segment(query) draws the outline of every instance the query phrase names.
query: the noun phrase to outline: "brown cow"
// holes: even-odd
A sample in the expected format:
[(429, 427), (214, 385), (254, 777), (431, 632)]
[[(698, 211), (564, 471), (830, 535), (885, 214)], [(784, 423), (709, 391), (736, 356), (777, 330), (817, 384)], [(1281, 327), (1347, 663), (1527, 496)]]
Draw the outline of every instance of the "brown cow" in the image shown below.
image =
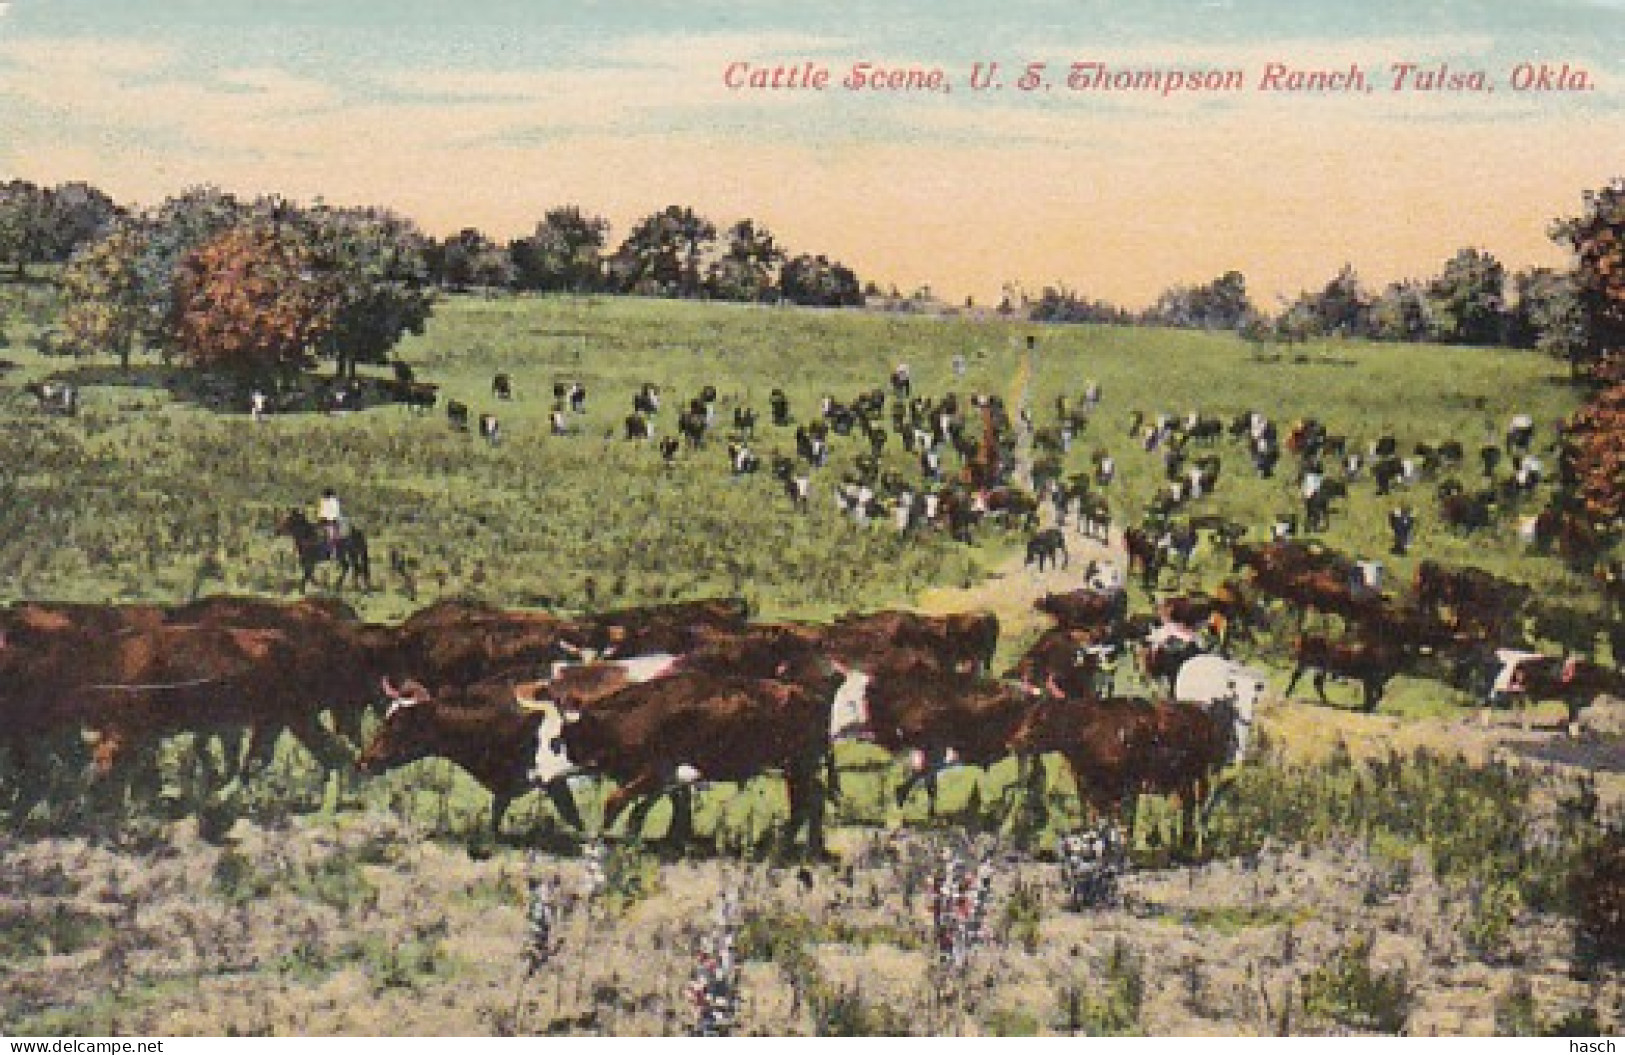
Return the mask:
[(1124, 616), (1127, 610), (1127, 592), (1122, 590), (1105, 592), (1085, 588), (1059, 593), (1047, 593), (1034, 602), (1034, 608), (1055, 618), (1060, 628), (1072, 630), (1086, 630), (1103, 629)]
[(512, 670), (520, 677), (539, 677), (553, 662), (567, 655), (559, 646), (572, 627), (567, 621), (543, 612), (505, 610), (475, 602), (449, 599), (422, 609), (400, 624), (396, 634), (401, 671), (409, 672), (421, 681), (432, 686), (470, 685)]
[(1100, 632), (1053, 628), (1044, 632), (1005, 675), (1005, 679), (1017, 681), (1029, 689), (1041, 689), (1063, 697), (1073, 697), (1093, 695), (1102, 666), (1101, 661), (1102, 651), (1115, 648)]
[[(348, 763), (348, 753), (322, 726), (318, 717), (331, 700), (364, 701), (371, 697), (369, 657), (341, 640), (285, 629), (165, 626), (59, 641), (47, 648), (5, 646), (0, 652), (0, 675), (10, 707), (5, 731), (18, 740), (64, 728), (87, 728), (99, 735), (94, 754), (98, 770), (106, 774), (131, 744), (170, 733), (249, 729), (259, 743), (269, 744), (266, 734), (288, 729), (324, 764)], [(251, 745), (250, 761), (262, 752)]]
[(897, 791), (897, 804), (904, 804), (917, 782), (925, 782), (931, 813), (936, 812), (936, 772), (947, 765), (962, 762), (985, 767), (1011, 754), (1009, 743), (1030, 706), (1031, 691), (993, 680), (966, 678), (953, 673), (915, 669), (902, 671), (893, 668), (861, 672), (864, 683), (856, 699), (837, 701), (835, 735), (859, 733), (892, 754), (909, 752), (911, 771)]
[[(324, 761), (344, 752), (314, 720), (318, 712), (331, 711), (341, 731), (359, 739), (360, 719), (373, 698), (372, 678), (393, 660), (393, 635), (388, 629), (353, 622), (354, 612), (338, 602), (304, 600), (289, 604), (255, 598), (213, 597), (177, 607), (75, 605), (28, 603), (0, 612), (0, 672), (0, 704), (11, 703), (6, 720), (15, 755), (27, 747), (27, 732), (102, 723), (110, 732), (98, 755), (108, 768), (128, 740), (193, 728), (247, 727), (251, 735), (244, 762), (248, 767), (268, 761), (278, 731), (289, 727)], [(239, 699), (183, 703), (172, 683), (197, 682), (201, 688), (236, 663), (251, 668), (267, 682)], [(260, 639), (272, 652), (260, 659), (251, 645), (251, 631), (274, 631)], [(161, 668), (164, 663), (192, 663), (194, 672), (169, 675)], [(151, 655), (142, 650), (170, 643), (179, 650), (175, 656)]]
[(1322, 703), (1329, 703), (1325, 693), (1325, 681), (1330, 674), (1359, 680), (1363, 693), (1363, 707), (1368, 712), (1375, 711), (1389, 681), (1404, 668), (1407, 652), (1399, 643), (1387, 638), (1335, 642), (1320, 635), (1299, 635), (1294, 646), (1296, 664), (1285, 693), (1289, 697), (1305, 671), (1314, 671), (1313, 684)]
[(544, 721), (532, 779), (551, 782), (581, 770), (615, 779), (619, 787), (605, 801), (603, 827), (607, 830), (626, 806), (636, 803), (629, 825), (638, 830), (655, 796), (698, 781), (744, 781), (775, 768), (785, 775), (791, 814), (783, 835), (787, 847), (803, 824), (807, 826), (809, 852), (823, 855), (823, 796), (816, 777), (830, 746), (830, 711), (835, 682), (815, 689), (789, 682), (694, 673), (680, 673), (626, 688), (579, 711), (567, 695), (543, 707)]
[(1239, 756), (1240, 728), (1236, 712), (1223, 700), (1209, 707), (1126, 698), (1040, 701), (1032, 708), (1011, 744), (1020, 753), (1058, 752), (1065, 759), (1086, 805), (1095, 813), (1129, 813), (1127, 824), (1132, 835), (1135, 801), (1140, 794), (1171, 794), (1179, 800), (1182, 823), (1181, 845), (1194, 849), (1198, 837), (1197, 810), (1209, 801), (1215, 775)]
[(822, 642), (828, 655), (849, 665), (862, 666), (884, 661), (887, 654), (899, 650), (935, 656), (943, 670), (967, 673), (983, 672), (990, 668), (998, 644), (999, 624), (996, 614), (985, 612), (932, 616), (894, 610), (844, 617), (822, 628)]
[[(373, 738), (356, 760), (361, 772), (373, 775), (429, 757), (446, 757), (463, 768), (493, 795), (490, 823), (493, 838), (500, 836), (502, 822), (512, 801), (538, 786), (532, 775), (545, 715), (541, 709), (527, 710), (516, 704), (514, 685), (495, 678), (437, 697), (418, 681), (407, 681), (398, 689), (384, 681), (385, 692), (394, 701)], [(563, 820), (578, 830), (585, 828), (567, 784), (561, 780), (541, 783)]]
[(696, 647), (707, 632), (740, 630), (745, 626), (749, 613), (747, 604), (738, 598), (714, 598), (617, 610), (581, 617), (562, 638), (566, 650), (588, 650), (603, 656), (622, 656), (655, 653), (681, 654)]
[(1577, 733), (1579, 712), (1603, 694), (1625, 698), (1625, 677), (1603, 665), (1577, 656), (1555, 657), (1502, 652), (1504, 667), (1493, 695), (1516, 698), (1526, 701), (1561, 700), (1567, 708), (1567, 729), (1571, 735)]
[(1529, 586), (1503, 579), (1477, 567), (1449, 567), (1424, 559), (1418, 566), (1415, 579), (1417, 602), (1420, 607), (1434, 611), (1448, 609), (1451, 614), (1447, 621), (1456, 628), (1478, 627), (1493, 633), (1502, 629), (1519, 615), (1532, 597), (1534, 591)]

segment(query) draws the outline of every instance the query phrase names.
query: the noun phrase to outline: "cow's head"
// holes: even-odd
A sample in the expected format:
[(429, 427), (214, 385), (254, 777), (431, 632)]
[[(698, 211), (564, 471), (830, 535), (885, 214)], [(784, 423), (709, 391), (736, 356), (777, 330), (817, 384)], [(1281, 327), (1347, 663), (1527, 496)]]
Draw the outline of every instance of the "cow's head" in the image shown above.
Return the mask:
[(357, 759), (357, 767), (364, 773), (375, 775), (391, 769), (432, 755), (436, 746), (437, 724), (435, 720), (438, 705), (429, 690), (419, 682), (409, 680), (397, 689), (387, 677), (380, 680), (383, 691), (391, 701), (382, 723)]

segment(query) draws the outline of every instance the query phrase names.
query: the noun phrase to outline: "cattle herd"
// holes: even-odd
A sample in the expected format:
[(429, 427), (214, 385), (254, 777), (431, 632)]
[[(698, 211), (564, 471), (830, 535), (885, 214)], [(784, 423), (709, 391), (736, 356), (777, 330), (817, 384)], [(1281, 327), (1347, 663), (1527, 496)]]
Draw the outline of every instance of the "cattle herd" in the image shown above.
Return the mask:
[[(674, 837), (688, 831), (688, 788), (698, 782), (742, 782), (768, 772), (783, 775), (792, 808), (785, 839), (805, 828), (808, 850), (822, 853), (824, 797), (840, 793), (833, 743), (859, 738), (896, 754), (905, 767), (899, 802), (921, 781), (935, 797), (933, 775), (944, 766), (1061, 754), (1091, 807), (1114, 811), (1142, 792), (1174, 793), (1194, 812), (1215, 773), (1240, 755), (1263, 679), (1226, 660), (1180, 689), (1184, 703), (1114, 697), (1083, 673), (1091, 653), (1045, 639), (1001, 678), (989, 674), (999, 636), (998, 620), (988, 613), (929, 616), (900, 611), (853, 615), (825, 624), (752, 622), (740, 603), (724, 600), (687, 602), (570, 618), (454, 600), (433, 604), (396, 625), (364, 623), (339, 601), (278, 602), (224, 595), (177, 607), (18, 603), (0, 613), (0, 666), (14, 808), (29, 811), (44, 752), (75, 750), (88, 732), (96, 770), (105, 775), (139, 744), (180, 732), (242, 735), (241, 777), (264, 764), (279, 733), (289, 732), (325, 765), (378, 773), (425, 757), (450, 757), (493, 793), (491, 825), (498, 830), (509, 802), (532, 789), (546, 790), (567, 823), (583, 827), (570, 787), (584, 776), (613, 780), (600, 827), (607, 830), (628, 805), (634, 828), (655, 799), (670, 794), (676, 807)], [(362, 719), (381, 709), (369, 736)]]

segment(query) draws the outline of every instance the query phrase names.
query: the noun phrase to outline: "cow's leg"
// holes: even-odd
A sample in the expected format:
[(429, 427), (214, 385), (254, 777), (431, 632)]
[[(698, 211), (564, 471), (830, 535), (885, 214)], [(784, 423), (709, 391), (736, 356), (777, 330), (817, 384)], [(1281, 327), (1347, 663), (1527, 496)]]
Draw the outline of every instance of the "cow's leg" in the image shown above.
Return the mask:
[(502, 822), (508, 809), (514, 798), (512, 792), (504, 790), (494, 792), (491, 805), (490, 832), (493, 842), (500, 842)]
[(314, 714), (302, 714), (287, 722), (288, 730), (318, 761), (325, 768), (327, 779), (323, 797), (322, 812), (329, 815), (336, 811), (340, 800), (344, 796), (349, 777), (354, 771), (355, 758), (348, 747), (336, 735), (325, 728)]
[[(672, 806), (672, 815), (667, 835), (667, 841), (674, 847), (684, 847), (694, 840), (694, 787), (690, 784), (678, 784), (672, 788), (669, 796)], [(654, 800), (652, 796), (644, 801), (651, 804)]]
[[(645, 772), (637, 775), (631, 780), (616, 787), (604, 801), (601, 832), (608, 833), (623, 810), (632, 802), (650, 796), (659, 786), (658, 780), (653, 773)], [(640, 801), (640, 808), (629, 821), (629, 827), (641, 831), (641, 821), (648, 811), (648, 804)]]
[(578, 832), (585, 833), (586, 828), (568, 783), (564, 778), (547, 782), (544, 786), (544, 791), (556, 811), (562, 820)]
[(1285, 696), (1290, 698), (1301, 677), (1308, 667), (1301, 660), (1295, 667), (1285, 691)]
[(1314, 675), (1312, 680), (1317, 695), (1322, 704), (1329, 705), (1329, 700), (1326, 695), (1325, 689), (1325, 685), (1327, 678), (1327, 672), (1324, 670), (1317, 670)]

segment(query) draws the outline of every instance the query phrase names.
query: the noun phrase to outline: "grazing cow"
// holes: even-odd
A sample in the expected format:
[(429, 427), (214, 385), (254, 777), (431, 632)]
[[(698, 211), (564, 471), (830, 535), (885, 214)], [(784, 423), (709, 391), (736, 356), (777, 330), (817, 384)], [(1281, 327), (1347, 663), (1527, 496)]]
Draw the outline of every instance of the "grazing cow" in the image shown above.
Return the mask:
[(492, 446), (499, 445), (501, 437), (501, 428), (500, 423), (494, 414), (486, 413), (480, 413), (478, 420), (478, 432), (480, 437), (485, 440)]
[(425, 413), (434, 409), (438, 399), (436, 386), (430, 383), (410, 382), (396, 388), (396, 399), (408, 410), (415, 413)]
[(75, 416), (79, 406), (79, 396), (77, 388), (70, 383), (59, 381), (30, 382), (23, 386), (24, 391), (34, 396), (40, 411), (65, 416)]
[(1334, 642), (1324, 636), (1300, 635), (1293, 646), (1296, 664), (1285, 693), (1290, 697), (1302, 675), (1312, 670), (1315, 689), (1322, 703), (1329, 703), (1324, 690), (1328, 675), (1353, 678), (1361, 683), (1364, 711), (1375, 712), (1388, 683), (1404, 667), (1405, 655), (1402, 646), (1387, 638)]
[(1011, 742), (1012, 751), (1024, 755), (1055, 751), (1067, 762), (1081, 797), (1093, 814), (1128, 812), (1127, 825), (1132, 835), (1135, 803), (1140, 794), (1171, 794), (1180, 802), (1182, 849), (1195, 849), (1199, 838), (1198, 817), (1210, 800), (1215, 777), (1226, 766), (1239, 759), (1244, 730), (1233, 704), (1222, 698), (1209, 707), (1116, 697), (1073, 701), (1038, 698)]
[(663, 462), (669, 465), (673, 463), (680, 449), (680, 442), (674, 437), (667, 436), (660, 440), (658, 447)]
[(624, 428), (625, 438), (630, 441), (647, 440), (652, 437), (652, 429), (649, 420), (641, 413), (636, 412), (627, 416), (624, 422)]
[[(822, 820), (824, 801), (817, 777), (830, 747), (830, 712), (834, 683), (825, 692), (789, 682), (681, 672), (653, 681), (631, 685), (587, 708), (577, 709), (567, 695), (541, 706), (542, 719), (529, 776), (536, 783), (550, 784), (579, 771), (608, 776), (618, 784), (604, 804), (603, 829), (609, 830), (624, 808), (636, 802), (628, 827), (636, 833), (656, 795), (704, 780), (743, 782), (775, 768), (783, 773), (789, 794), (790, 817), (782, 834), (786, 847), (805, 823), (810, 854), (824, 854)], [(674, 825), (673, 838), (687, 834)]]
[(1494, 499), (1493, 493), (1467, 494), (1458, 490), (1442, 489), (1439, 496), (1440, 510), (1440, 519), (1448, 526), (1470, 536), (1475, 531), (1489, 528), (1492, 522), (1491, 509)]
[(771, 393), (769, 399), (771, 416), (773, 425), (777, 427), (786, 427), (791, 424), (790, 407), (788, 398), (780, 388), (774, 388)]
[(513, 396), (513, 390), (510, 376), (506, 373), (497, 373), (492, 379), (492, 397), (502, 400), (510, 400)]
[[(362, 772), (372, 776), (429, 757), (446, 757), (466, 770), (493, 795), (490, 821), (493, 838), (500, 835), (502, 822), (511, 803), (537, 786), (530, 776), (548, 720), (541, 710), (525, 710), (516, 705), (513, 685), (505, 680), (484, 681), (438, 699), (424, 685), (411, 680), (397, 689), (386, 681), (383, 688), (393, 701), (382, 723), (355, 763)], [(585, 829), (566, 782), (552, 781), (541, 784), (562, 818), (577, 830)]]
[(1053, 566), (1059, 556), (1064, 567), (1070, 564), (1064, 534), (1060, 529), (1050, 528), (1038, 532), (1030, 538), (1027, 545), (1025, 566), (1030, 566), (1036, 562), (1040, 573), (1044, 571), (1046, 561)]
[(457, 400), (449, 400), (447, 404), (447, 417), (449, 425), (457, 431), (467, 431), (469, 426), (469, 407), (464, 403)]
[(1155, 588), (1165, 556), (1165, 550), (1159, 543), (1158, 537), (1144, 528), (1130, 527), (1124, 531), (1124, 540), (1128, 555), (1129, 571), (1132, 575), (1137, 567), (1140, 571), (1142, 586), (1149, 592)]

